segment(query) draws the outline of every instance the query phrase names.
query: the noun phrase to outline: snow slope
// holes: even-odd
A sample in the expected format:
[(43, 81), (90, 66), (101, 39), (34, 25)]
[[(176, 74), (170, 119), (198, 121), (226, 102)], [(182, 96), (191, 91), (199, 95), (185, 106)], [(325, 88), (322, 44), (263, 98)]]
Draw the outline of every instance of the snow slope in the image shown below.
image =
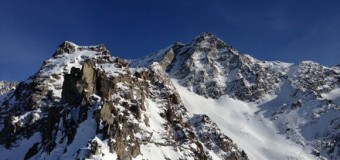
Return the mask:
[(336, 88), (338, 89), (335, 89), (328, 93), (322, 94), (321, 95), (323, 98), (332, 100), (338, 105), (340, 105), (340, 88)]
[(12, 149), (7, 149), (2, 145), (0, 145), (0, 152), (1, 154), (0, 159), (5, 159), (3, 160), (12, 159), (24, 159), (26, 152), (24, 151), (28, 151), (31, 147), (32, 144), (34, 144), (38, 143), (41, 139), (41, 137), (39, 133), (35, 133), (33, 136), (28, 139), (24, 139), (19, 141), (21, 142), (17, 142), (16, 146), (11, 148)]
[(245, 150), (248, 155), (249, 159), (260, 160), (269, 160), (306, 159), (316, 159), (310, 154), (308, 149), (301, 146), (288, 140), (282, 135), (278, 134), (278, 130), (273, 123), (273, 122), (265, 118), (261, 112), (257, 112), (261, 109), (258, 106), (276, 97), (274, 96), (270, 96), (266, 97), (266, 100), (260, 103), (246, 103), (226, 96), (222, 96), (218, 99), (205, 98), (187, 90), (189, 89), (182, 86), (174, 79), (171, 80), (177, 89), (187, 109), (193, 114), (207, 114), (222, 130), (225, 133), (238, 144), (240, 148)]

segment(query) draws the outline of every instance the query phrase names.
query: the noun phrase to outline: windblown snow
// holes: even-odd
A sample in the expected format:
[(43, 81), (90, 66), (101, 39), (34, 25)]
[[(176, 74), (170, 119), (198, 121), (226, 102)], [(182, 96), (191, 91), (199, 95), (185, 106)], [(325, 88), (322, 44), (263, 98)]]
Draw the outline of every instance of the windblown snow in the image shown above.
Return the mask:
[(336, 103), (338, 104), (336, 105), (340, 105), (340, 88), (336, 88), (338, 89), (335, 89), (328, 93), (321, 94), (323, 98), (332, 100)]

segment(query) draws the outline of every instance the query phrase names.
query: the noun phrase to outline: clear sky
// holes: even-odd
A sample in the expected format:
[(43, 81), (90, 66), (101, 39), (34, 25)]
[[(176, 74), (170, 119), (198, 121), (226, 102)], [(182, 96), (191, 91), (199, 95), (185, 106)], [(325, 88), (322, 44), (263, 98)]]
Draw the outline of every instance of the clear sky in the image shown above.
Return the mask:
[(112, 55), (127, 58), (138, 58), (164, 48), (177, 41), (188, 43), (196, 36), (203, 32), (211, 32), (240, 51), (262, 60), (277, 60), (295, 63), (304, 60), (312, 60), (328, 66), (340, 64), (340, 0), (284, 0), (280, 1), (272, 0), (159, 0), (53, 0), (0, 0), (0, 79), (15, 80), (23, 80), (36, 73), (43, 61), (50, 57), (54, 52), (59, 44), (66, 40), (82, 45), (106, 44)]

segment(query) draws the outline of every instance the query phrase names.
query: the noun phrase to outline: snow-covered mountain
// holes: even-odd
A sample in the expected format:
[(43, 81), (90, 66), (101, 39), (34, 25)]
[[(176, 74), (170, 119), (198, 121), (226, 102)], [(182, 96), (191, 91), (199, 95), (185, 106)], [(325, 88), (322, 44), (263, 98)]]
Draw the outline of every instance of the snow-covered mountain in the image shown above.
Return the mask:
[[(176, 43), (158, 52), (143, 58), (133, 61), (131, 65), (135, 67), (148, 65), (156, 61), (168, 72), (187, 107), (190, 112), (195, 113), (206, 114), (212, 118), (222, 129), (229, 136), (247, 153), (250, 159), (297, 159), (301, 158), (306, 159), (340, 159), (340, 102), (340, 67), (325, 67), (315, 62), (305, 61), (297, 64), (293, 64), (274, 61), (260, 61), (248, 55), (239, 53), (236, 49), (228, 45), (211, 33), (203, 33), (197, 37), (189, 44)], [(304, 153), (315, 155), (312, 158)], [(200, 95), (195, 98), (193, 93)]]
[(155, 63), (145, 68), (135, 68), (129, 67), (127, 61), (110, 55), (103, 45), (82, 47), (66, 41), (57, 50), (53, 57), (44, 62), (38, 73), (18, 85), (17, 89), (3, 100), (1, 107), (0, 146), (1, 158), (8, 159), (140, 159), (248, 159), (244, 151), (240, 150), (219, 128), (209, 117), (199, 114), (191, 114), (185, 107), (179, 95), (167, 74), (159, 64)]
[(160, 51), (140, 59), (129, 61), (116, 57), (112, 57), (104, 45), (92, 46), (79, 46), (70, 42), (64, 42), (50, 59), (46, 60), (38, 72), (25, 81), (19, 83), (15, 90), (4, 94), (0, 100), (0, 151), (1, 159), (155, 159), (249, 159), (253, 160), (318, 159), (340, 160), (340, 67), (326, 67), (314, 62), (306, 61), (296, 64), (258, 60), (248, 55), (242, 54), (211, 33), (203, 33), (187, 44), (176, 43)]
[(260, 61), (247, 55), (240, 54), (236, 49), (228, 45), (211, 33), (204, 33), (194, 39), (192, 43), (186, 44), (177, 43), (153, 55), (148, 56), (145, 58), (132, 62), (132, 66), (147, 66), (155, 60), (157, 60), (170, 75), (173, 78), (180, 80), (180, 84), (187, 87), (190, 90), (198, 94), (206, 97), (217, 98), (223, 95), (229, 95), (235, 98), (247, 101), (252, 101), (258, 99), (271, 92), (278, 87), (280, 78), (288, 71), (289, 64), (278, 62), (266, 62)]

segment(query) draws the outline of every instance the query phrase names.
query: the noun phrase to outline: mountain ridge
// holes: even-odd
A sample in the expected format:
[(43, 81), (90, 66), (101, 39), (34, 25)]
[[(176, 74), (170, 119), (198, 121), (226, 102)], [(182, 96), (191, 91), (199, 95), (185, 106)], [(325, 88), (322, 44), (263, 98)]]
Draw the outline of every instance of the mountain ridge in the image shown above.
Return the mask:
[[(229, 159), (233, 158), (248, 159), (246, 155), (205, 116), (206, 130), (199, 131), (193, 128), (193, 123), (198, 128), (197, 121), (201, 122), (200, 115), (196, 115), (196, 119), (191, 121), (191, 116), (187, 112), (167, 75), (157, 63), (147, 68), (138, 69), (130, 68), (125, 60), (110, 56), (104, 46), (81, 47), (69, 42), (66, 42), (59, 46), (55, 54), (49, 59), (44, 62), (40, 70), (26, 81), (20, 83), (14, 93), (5, 98), (1, 106), (1, 126), (0, 137), (1, 151), (5, 158), (32, 159), (57, 159), (61, 158), (74, 159), (78, 158), (103, 159), (109, 158), (132, 159), (153, 158), (142, 156), (148, 154), (150, 148), (164, 153), (163, 158), (170, 158), (180, 152), (176, 157), (181, 158), (211, 159), (212, 156)], [(213, 139), (209, 137), (203, 138), (197, 135), (207, 133), (208, 135), (213, 134), (219, 136)], [(19, 154), (12, 153), (19, 149), (24, 151)], [(28, 144), (27, 148), (20, 148), (24, 143)], [(207, 145), (212, 146), (213, 150), (206, 147), (203, 142)], [(76, 148), (81, 145), (85, 148)]]
[[(267, 133), (281, 141), (270, 143), (294, 143), (294, 147), (305, 150), (300, 155), (306, 159), (312, 155), (316, 159), (335, 159), (340, 156), (339, 119), (338, 89), (340, 85), (340, 67), (326, 67), (314, 62), (306, 61), (295, 64), (273, 61), (262, 61), (240, 53), (211, 33), (202, 33), (189, 44), (177, 43), (144, 58), (128, 61), (111, 55), (104, 45), (90, 46), (79, 46), (66, 40), (49, 59), (45, 61), (39, 71), (24, 82), (19, 83), (15, 91), (7, 95), (1, 100), (0, 119), (0, 152), (8, 158), (29, 159), (87, 158), (92, 159), (144, 159), (249, 159), (257, 157), (263, 159), (280, 158), (299, 158), (299, 153), (291, 155), (267, 148), (262, 142), (255, 146), (252, 142), (260, 136), (257, 128), (250, 127), (249, 118), (257, 125), (265, 125), (278, 133)], [(240, 117), (240, 121), (250, 131), (245, 131), (234, 125), (232, 119), (218, 119), (221, 114), (204, 110), (205, 106), (229, 115), (231, 111)], [(250, 141), (249, 146), (258, 147), (250, 149), (244, 143), (243, 138)], [(228, 105), (239, 105), (245, 107), (240, 109), (233, 107), (228, 110)], [(196, 99), (209, 104), (204, 106), (195, 103)], [(16, 155), (12, 153), (18, 149), (26, 152)], [(191, 101), (191, 94), (200, 95)], [(151, 154), (152, 150), (158, 153), (155, 157)], [(259, 146), (266, 148), (266, 153)], [(284, 135), (287, 140), (281, 140)]]
[[(279, 97), (273, 99), (265, 105), (261, 105), (263, 111), (264, 117), (269, 118), (276, 124), (278, 128), (287, 128), (278, 131), (289, 137), (295, 137), (293, 141), (305, 145), (306, 143), (313, 144), (308, 146), (319, 146), (317, 150), (324, 147), (329, 149), (328, 153), (317, 151), (314, 154), (326, 156), (331, 155), (332, 159), (339, 157), (339, 152), (335, 149), (339, 142), (337, 136), (339, 133), (339, 126), (333, 123), (340, 118), (331, 112), (339, 113), (339, 102), (340, 93), (337, 91), (340, 85), (339, 69), (335, 67), (326, 67), (312, 61), (304, 61), (294, 64), (275, 61), (264, 61), (258, 60), (248, 55), (243, 55), (231, 46), (219, 48), (215, 46), (196, 45), (195, 38), (191, 43), (182, 45), (183, 50), (171, 50), (171, 47), (161, 51), (155, 54), (157, 58), (150, 56), (132, 62), (132, 66), (147, 66), (149, 62), (157, 60), (160, 64), (168, 64), (163, 67), (169, 74), (172, 78), (176, 79), (181, 86), (185, 86), (188, 90), (207, 98), (219, 99), (225, 95), (230, 96), (241, 101), (261, 103), (268, 95), (274, 95)], [(319, 129), (315, 128), (318, 132), (322, 132), (329, 137), (324, 138), (316, 133), (318, 138), (314, 140), (307, 134), (303, 133), (305, 129), (310, 131), (307, 126), (317, 126), (312, 123), (321, 123), (318, 119), (325, 119), (332, 117), (334, 120), (327, 120), (330, 128)], [(311, 117), (301, 118), (306, 116), (305, 112), (312, 115)], [(292, 123), (298, 130), (291, 130)], [(289, 119), (302, 119), (297, 122), (292, 121)], [(330, 146), (325, 145), (326, 141), (330, 142)], [(291, 88), (287, 92), (285, 87)], [(204, 41), (204, 37), (199, 39)], [(286, 131), (290, 129), (290, 133)]]

